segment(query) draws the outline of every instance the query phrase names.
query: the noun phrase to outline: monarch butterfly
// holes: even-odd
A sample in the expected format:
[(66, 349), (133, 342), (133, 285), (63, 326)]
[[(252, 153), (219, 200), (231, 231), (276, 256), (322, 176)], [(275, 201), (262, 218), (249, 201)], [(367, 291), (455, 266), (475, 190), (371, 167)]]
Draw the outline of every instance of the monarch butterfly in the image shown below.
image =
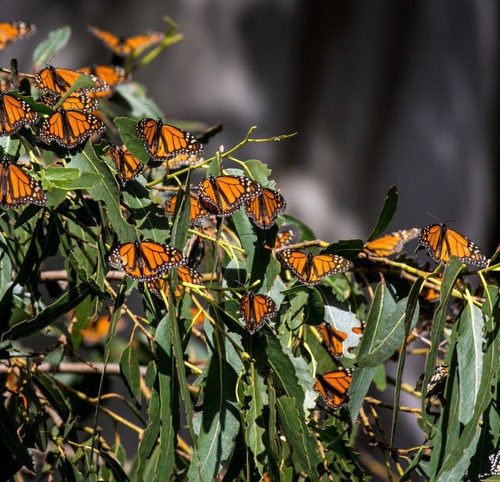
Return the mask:
[(125, 186), (126, 182), (135, 178), (141, 173), (145, 166), (141, 161), (131, 154), (125, 145), (117, 146), (113, 144), (109, 144), (109, 155), (116, 165), (118, 176), (122, 185)]
[(451, 256), (456, 256), (464, 263), (468, 263), (482, 268), (488, 264), (488, 260), (480, 251), (476, 244), (461, 234), (449, 228), (444, 223), (429, 225), (423, 228), (418, 237), (419, 243), (427, 249), (430, 256), (435, 262), (445, 265), (449, 262)]
[(154, 242), (143, 242), (135, 241), (120, 245), (113, 250), (109, 256), (108, 260), (111, 265), (118, 268), (122, 268), (128, 276), (136, 280), (144, 282), (159, 278), (166, 271), (170, 268), (187, 264), (187, 258), (177, 249), (171, 246), (161, 244)]
[[(84, 343), (90, 345), (94, 345), (99, 343), (103, 341), (106, 337), (108, 333), (110, 322), (110, 315), (100, 315), (96, 320), (91, 319), (85, 328), (80, 330)], [(118, 318), (116, 326), (117, 331), (121, 330), (124, 325), (123, 318)]]
[(278, 249), (290, 244), (294, 237), (294, 234), (292, 230), (286, 230), (288, 231), (278, 232), (278, 233), (275, 240), (274, 249)]
[(262, 193), (262, 189), (260, 185), (248, 178), (243, 176), (226, 175), (217, 177), (211, 176), (201, 181), (198, 187), (198, 194), (202, 205), (208, 212), (217, 216), (225, 217), (230, 215), (240, 208), (243, 202), (254, 198), (258, 196)]
[(35, 124), (38, 120), (38, 115), (30, 106), (27, 102), (17, 98), (10, 94), (0, 91), (0, 136), (12, 135), (19, 131), (25, 124)]
[(426, 398), (430, 398), (436, 396), (441, 396), (444, 390), (445, 385), (448, 372), (448, 365), (437, 365), (434, 373), (431, 377), (428, 383), (427, 387), (427, 391)]
[(338, 370), (330, 371), (323, 375), (316, 374), (315, 382), (313, 389), (320, 394), (321, 398), (328, 406), (334, 410), (341, 408), (348, 400), (348, 392), (352, 379), (352, 369), (340, 369)]
[[(83, 94), (69, 95), (61, 104), (60, 106), (66, 110), (76, 110), (89, 113), (97, 109), (99, 102), (95, 99)], [(53, 109), (61, 100), (62, 96), (48, 92), (37, 99), (37, 102), (47, 105)]]
[(69, 150), (74, 148), (83, 143), (91, 136), (101, 134), (105, 129), (104, 123), (91, 114), (81, 112), (74, 110), (67, 110), (60, 108), (42, 122), (39, 131), (39, 137), (48, 144), (55, 142), (61, 146)]
[(134, 51), (140, 49), (144, 49), (160, 42), (164, 39), (165, 35), (160, 32), (153, 32), (149, 34), (140, 35), (124, 38), (119, 37), (110, 32), (93, 26), (89, 26), (89, 31), (98, 38), (110, 49), (117, 55), (122, 57), (130, 55)]
[(192, 134), (176, 127), (167, 124), (163, 124), (161, 120), (156, 120), (149, 118), (145, 118), (138, 122), (136, 126), (136, 133), (144, 142), (144, 146), (151, 158), (157, 161), (164, 161), (169, 160), (168, 167), (172, 169), (176, 169), (182, 166), (194, 164), (200, 160), (203, 152), (203, 147)]
[(245, 211), (249, 218), (261, 229), (270, 229), (275, 223), (278, 215), (286, 209), (286, 203), (284, 197), (278, 192), (263, 187), (261, 194), (245, 202)]
[(240, 313), (250, 334), (253, 334), (262, 328), (263, 324), (267, 321), (268, 322), (276, 315), (277, 311), (276, 304), (269, 296), (260, 294), (255, 294), (252, 292), (246, 292), (240, 300)]
[(477, 475), (479, 480), (483, 480), (492, 476), (496, 475), (500, 475), (500, 450), (498, 450), (498, 451), (489, 455), (488, 457), (490, 465), (488, 472)]
[(5, 208), (15, 208), (27, 203), (43, 206), (46, 204), (46, 196), (41, 187), (40, 183), (27, 174), (21, 169), (13, 164), (5, 157), (1, 160), (0, 171), (0, 207)]
[[(178, 266), (176, 270), (179, 283), (176, 288), (174, 294), (177, 298), (181, 296), (185, 289), (183, 283), (187, 283), (199, 285), (203, 284), (202, 276), (199, 272), (192, 268), (187, 266)], [(156, 296), (162, 300), (161, 292), (164, 292), (168, 298), (170, 282), (167, 278), (158, 278), (147, 282), (147, 285), (149, 290)]]
[(35, 26), (36, 25), (21, 21), (17, 21), (15, 22), (4, 22), (0, 23), (0, 50), (2, 50), (11, 43), (16, 40), (21, 39), (37, 30)]
[(401, 252), (405, 243), (417, 237), (420, 231), (418, 228), (411, 228), (411, 229), (396, 231), (378, 238), (366, 243), (363, 248), (363, 251), (370, 256), (385, 257)]
[(76, 93), (98, 92), (105, 91), (109, 88), (106, 82), (92, 75), (84, 74), (81, 72), (74, 70), (62, 68), (56, 68), (50, 65), (36, 72), (34, 82), (37, 89), (45, 92), (49, 91), (55, 94), (62, 95), (72, 86), (81, 75), (88, 75), (94, 83), (93, 87), (80, 88), (75, 90)]
[(101, 91), (89, 93), (89, 96), (99, 98), (109, 96), (112, 92), (113, 87), (126, 81), (129, 77), (129, 75), (122, 66), (111, 65), (94, 65), (91, 67), (80, 68), (79, 71), (86, 74), (90, 74), (100, 79), (106, 83), (108, 87), (108, 89)]
[[(208, 216), (208, 212), (204, 209), (199, 200), (198, 196), (194, 193), (190, 192), (188, 200), (190, 209), (190, 223), (192, 224), (199, 220)], [(167, 216), (172, 217), (174, 216), (178, 198), (177, 194), (167, 198), (164, 205), (164, 209)]]
[[(345, 354), (344, 346), (349, 337), (345, 331), (338, 330), (328, 323), (323, 321), (317, 328), (321, 335), (324, 345), (333, 357), (337, 359)], [(363, 335), (363, 328), (360, 326), (352, 326), (351, 331), (356, 335)], [(347, 346), (347, 351), (350, 352), (354, 347)], [(358, 341), (359, 343), (359, 336)]]
[(332, 254), (322, 254), (314, 255), (311, 253), (304, 253), (297, 250), (285, 249), (277, 253), (278, 258), (287, 269), (290, 269), (300, 282), (311, 285), (321, 282), (323, 278), (332, 274), (345, 272), (352, 268), (353, 265), (351, 261), (338, 255)]

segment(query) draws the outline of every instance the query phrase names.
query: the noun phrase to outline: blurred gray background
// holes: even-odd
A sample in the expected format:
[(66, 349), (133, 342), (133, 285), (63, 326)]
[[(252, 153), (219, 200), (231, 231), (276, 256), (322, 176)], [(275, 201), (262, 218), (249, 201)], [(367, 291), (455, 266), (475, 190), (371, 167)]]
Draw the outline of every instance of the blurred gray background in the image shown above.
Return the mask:
[(12, 56), (20, 59), (20, 71), (30, 70), (32, 49), (53, 29), (69, 24), (74, 32), (69, 45), (51, 62), (57, 66), (71, 67), (110, 62), (110, 52), (86, 30), (91, 24), (124, 36), (165, 29), (162, 17), (166, 14), (175, 20), (185, 37), (133, 77), (147, 86), (151, 95), (168, 116), (224, 124), (224, 131), (210, 142), (206, 154), (211, 154), (221, 144), (229, 148), (243, 138), (251, 124), (259, 126), (255, 136), (265, 137), (298, 131), (297, 137), (280, 143), (251, 145), (240, 154), (241, 158), (258, 158), (268, 163), (289, 206), (288, 212), (303, 219), (326, 241), (355, 237), (366, 238), (374, 225), (390, 184), (398, 185), (401, 199), (391, 230), (445, 221), (477, 242), (487, 255), (491, 255), (499, 240), (499, 176), (496, 139), (498, 104), (498, 6), (494, 0), (414, 1), (347, 1), (247, 0), (129, 1), (3, 0), (2, 19), (36, 22), (38, 33), (0, 53), (5, 67)]

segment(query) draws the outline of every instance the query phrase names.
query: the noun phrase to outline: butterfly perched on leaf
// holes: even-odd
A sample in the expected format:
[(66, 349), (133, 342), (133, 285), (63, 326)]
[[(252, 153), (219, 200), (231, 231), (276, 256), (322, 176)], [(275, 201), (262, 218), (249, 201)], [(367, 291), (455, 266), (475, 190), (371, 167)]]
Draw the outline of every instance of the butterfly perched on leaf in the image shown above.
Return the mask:
[(12, 163), (5, 157), (1, 159), (0, 170), (0, 207), (5, 208), (15, 208), (28, 203), (43, 206), (46, 204), (46, 197), (45, 193), (42, 189), (40, 183), (27, 174), (23, 170)]
[(455, 231), (449, 228), (444, 223), (429, 225), (423, 228), (418, 237), (418, 242), (427, 249), (429, 255), (435, 262), (445, 265), (450, 261), (451, 256), (456, 256), (464, 263), (471, 264), (482, 268), (488, 264), (488, 258), (482, 254), (477, 245), (466, 237)]
[[(201, 204), (199, 200), (198, 195), (191, 191), (190, 190), (189, 196), (185, 201), (189, 203), (190, 215), (190, 224), (193, 224), (202, 219), (207, 217), (209, 214), (205, 208)], [(167, 198), (164, 205), (165, 214), (170, 217), (174, 216), (175, 211), (179, 197), (179, 195), (175, 194)]]
[(110, 32), (93, 26), (89, 26), (89, 31), (100, 40), (117, 55), (121, 57), (124, 57), (129, 55), (136, 50), (141, 49), (141, 50), (159, 43), (164, 39), (165, 35), (161, 32), (154, 32), (147, 34), (128, 37), (125, 38), (119, 37)]
[(174, 126), (165, 124), (160, 120), (155, 120), (150, 118), (146, 118), (139, 121), (136, 126), (136, 133), (144, 142), (145, 149), (153, 160), (158, 161), (168, 161), (168, 167), (171, 169), (176, 169), (180, 167), (196, 164), (202, 159), (203, 147), (192, 134)]
[[(185, 287), (183, 283), (187, 283), (195, 285), (203, 285), (203, 280), (202, 275), (194, 269), (188, 266), (179, 266), (175, 269), (177, 274), (178, 282), (174, 292), (175, 297), (179, 297), (185, 292)], [(162, 300), (161, 292), (163, 292), (167, 298), (169, 295), (170, 280), (166, 278), (162, 277), (147, 282), (148, 289), (156, 296)]]
[(262, 328), (265, 322), (270, 322), (277, 312), (277, 308), (273, 299), (266, 295), (260, 294), (255, 294), (252, 292), (248, 292), (244, 294), (240, 300), (240, 313), (250, 334), (253, 334)]
[(18, 132), (25, 124), (35, 124), (38, 120), (38, 115), (31, 107), (28, 103), (8, 93), (0, 92), (0, 136), (12, 135)]
[(334, 410), (341, 408), (348, 400), (348, 392), (352, 379), (352, 369), (340, 369), (325, 373), (324, 375), (317, 374), (313, 388), (320, 395), (322, 400), (327, 404), (327, 406)]
[(256, 197), (262, 193), (262, 189), (259, 184), (244, 176), (224, 175), (216, 177), (211, 176), (201, 181), (198, 187), (198, 195), (202, 205), (208, 212), (217, 216), (224, 217), (230, 215), (240, 208), (243, 203)]
[(109, 256), (108, 260), (111, 266), (123, 269), (128, 276), (136, 280), (144, 282), (160, 278), (168, 269), (182, 265), (186, 265), (187, 259), (182, 252), (171, 246), (149, 241), (147, 242), (134, 241), (134, 242), (125, 243), (113, 249)]
[(106, 97), (112, 94), (113, 88), (129, 79), (129, 75), (123, 67), (114, 65), (92, 65), (94, 66), (80, 68), (79, 72), (92, 75), (106, 83), (108, 87), (107, 89), (93, 92), (89, 92), (89, 96), (96, 98)]
[(278, 215), (286, 210), (286, 203), (284, 197), (279, 192), (271, 190), (272, 189), (263, 188), (261, 194), (245, 202), (245, 211), (249, 218), (261, 229), (270, 229), (276, 222)]
[(0, 22), (0, 50), (2, 50), (15, 40), (23, 39), (30, 34), (36, 31), (36, 25), (21, 21), (15, 21), (13, 22)]
[(327, 276), (337, 273), (343, 273), (354, 267), (351, 261), (338, 255), (332, 254), (321, 254), (315, 255), (297, 250), (285, 249), (276, 253), (276, 257), (280, 260), (283, 266), (291, 271), (298, 279), (302, 283), (311, 285), (319, 283)]
[(406, 242), (416, 238), (419, 234), (420, 230), (417, 228), (413, 228), (409, 229), (397, 231), (380, 237), (368, 242), (364, 245), (363, 250), (368, 256), (385, 257), (401, 252)]
[(50, 92), (59, 95), (64, 95), (79, 78), (83, 75), (89, 77), (92, 82), (92, 86), (79, 88), (74, 91), (74, 94), (94, 92), (100, 92), (108, 90), (109, 86), (102, 80), (92, 75), (85, 74), (79, 71), (63, 68), (56, 68), (50, 65), (36, 72), (34, 82), (36, 88), (44, 92)]
[(73, 110), (67, 110), (60, 108), (42, 122), (40, 126), (38, 134), (41, 139), (48, 144), (54, 142), (69, 150), (73, 149), (84, 143), (87, 139), (94, 135), (98, 135), (104, 132), (105, 128), (103, 122), (91, 114)]
[(48, 92), (37, 99), (37, 102), (48, 106), (53, 109), (59, 104), (59, 106), (66, 110), (77, 110), (83, 112), (89, 113), (96, 110), (98, 108), (99, 102), (95, 99), (88, 96), (82, 93), (68, 96), (61, 102), (62, 96)]
[(109, 144), (109, 149), (108, 154), (114, 162), (116, 167), (118, 176), (122, 185), (125, 186), (126, 182), (134, 179), (141, 173), (145, 166), (142, 162), (138, 159), (127, 149), (125, 145), (118, 146), (113, 144)]
[(431, 377), (427, 385), (427, 389), (426, 398), (436, 397), (437, 396), (442, 396), (444, 390), (449, 369), (448, 365), (441, 365), (436, 365), (435, 373)]
[[(352, 351), (353, 348), (359, 344), (360, 337), (363, 333), (363, 329), (362, 326), (354, 326), (343, 328), (347, 331), (343, 331), (334, 327), (326, 322), (322, 322), (317, 328), (322, 338), (324, 345), (333, 357), (337, 359), (342, 356), (349, 355), (348, 350)], [(350, 331), (353, 333), (348, 333)]]

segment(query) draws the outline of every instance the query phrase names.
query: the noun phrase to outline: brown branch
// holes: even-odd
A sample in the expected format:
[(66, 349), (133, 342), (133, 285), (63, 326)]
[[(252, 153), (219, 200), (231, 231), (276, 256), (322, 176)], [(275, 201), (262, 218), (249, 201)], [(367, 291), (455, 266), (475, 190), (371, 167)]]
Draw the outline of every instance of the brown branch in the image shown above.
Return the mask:
[[(98, 362), (94, 362), (90, 365), (86, 363), (74, 362), (76, 363), (68, 362), (62, 362), (57, 364), (49, 363), (42, 363), (36, 366), (36, 371), (43, 373), (48, 373), (52, 372), (63, 373), (86, 374), (101, 374), (104, 368), (104, 363)], [(118, 363), (108, 363), (105, 368), (105, 373), (108, 375), (120, 375), (120, 368)], [(8, 373), (9, 367), (4, 365), (0, 365), (0, 374)], [(139, 368), (141, 376), (145, 375), (147, 368), (146, 366), (140, 366)]]

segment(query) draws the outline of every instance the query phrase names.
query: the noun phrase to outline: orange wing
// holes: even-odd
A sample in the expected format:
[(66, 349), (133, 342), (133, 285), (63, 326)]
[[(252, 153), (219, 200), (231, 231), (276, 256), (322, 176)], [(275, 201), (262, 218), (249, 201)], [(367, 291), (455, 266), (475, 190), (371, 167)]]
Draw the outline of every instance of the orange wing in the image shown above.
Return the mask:
[[(83, 73), (75, 70), (54, 67), (49, 65), (35, 74), (35, 87), (39, 90), (60, 95), (64, 95), (67, 91)], [(108, 90), (109, 86), (102, 80), (92, 75), (88, 75), (94, 83), (94, 87), (89, 87), (78, 89), (73, 93), (99, 92)]]
[(16, 40), (21, 39), (34, 32), (36, 29), (35, 25), (26, 22), (20, 21), (15, 22), (6, 22), (0, 23), (0, 50), (2, 50), (12, 42)]
[(160, 32), (153, 32), (149, 34), (139, 35), (126, 38), (121, 38), (108, 31), (95, 27), (89, 26), (89, 31), (98, 38), (110, 49), (118, 56), (129, 56), (133, 51), (141, 49), (142, 50), (158, 43), (164, 39), (165, 35)]
[(449, 262), (451, 256), (456, 256), (464, 263), (472, 264), (479, 267), (483, 267), (487, 265), (489, 260), (481, 252), (476, 244), (461, 234), (449, 228), (443, 223), (441, 224), (435, 224), (424, 227), (421, 231), (418, 238), (419, 243), (427, 249), (428, 253), (435, 262), (445, 265)]
[(290, 244), (294, 237), (294, 234), (292, 230), (286, 230), (288, 231), (279, 232), (276, 237), (274, 248), (274, 249), (278, 249)]
[(27, 102), (17, 98), (10, 94), (0, 91), (0, 136), (11, 135), (16, 133), (26, 124), (35, 124), (38, 120), (38, 114), (31, 108)]
[(91, 114), (87, 113), (83, 113), (75, 110), (70, 110), (58, 109), (49, 117), (44, 120), (41, 125), (39, 131), (39, 137), (48, 144), (55, 142), (61, 146), (69, 150), (75, 148), (86, 141), (91, 136), (100, 134), (105, 131), (104, 123)]
[(286, 203), (284, 197), (278, 192), (263, 187), (261, 194), (245, 202), (245, 211), (250, 219), (261, 229), (269, 229), (274, 225), (279, 214), (283, 212), (286, 208)]
[(43, 206), (46, 204), (46, 196), (41, 187), (40, 183), (31, 177), (18, 167), (11, 163), (8, 159), (4, 157), (1, 162), (0, 171), (0, 207), (5, 208), (15, 208), (27, 203)]
[[(199, 285), (203, 284), (202, 276), (199, 272), (188, 266), (178, 266), (176, 270), (179, 283), (176, 288), (174, 294), (178, 298), (184, 293), (185, 287), (183, 283), (187, 283)], [(168, 299), (170, 282), (167, 278), (158, 278), (147, 283), (148, 289), (156, 296), (162, 300), (161, 292), (163, 292)]]
[(164, 272), (173, 267), (187, 264), (187, 258), (177, 249), (171, 246), (161, 244), (154, 242), (142, 242), (136, 241), (123, 244), (115, 248), (111, 253), (108, 258), (110, 265), (123, 269), (128, 276), (139, 281), (149, 281), (161, 277)]
[(352, 369), (344, 369), (340, 370), (334, 370), (322, 375), (317, 374), (313, 389), (318, 392), (325, 403), (331, 408), (335, 410), (343, 406), (348, 400), (348, 392), (352, 379)]
[[(89, 113), (97, 109), (99, 104), (97, 100), (84, 94), (69, 95), (61, 104), (60, 106), (66, 110), (76, 110)], [(37, 102), (47, 105), (54, 109), (63, 97), (49, 92), (37, 99)]]
[(378, 238), (365, 244), (363, 250), (369, 255), (380, 257), (386, 257), (401, 252), (405, 243), (417, 237), (419, 233), (419, 228), (411, 228), (411, 229), (396, 231)]
[(131, 154), (125, 145), (117, 146), (113, 144), (109, 144), (109, 154), (116, 166), (118, 176), (123, 186), (125, 186), (126, 182), (135, 178), (141, 173), (145, 166), (141, 161)]
[[(190, 210), (190, 222), (191, 224), (195, 223), (199, 220), (204, 218), (208, 216), (208, 212), (202, 207), (198, 197), (194, 192), (190, 192), (189, 198)], [(166, 199), (164, 207), (166, 215), (170, 217), (174, 216), (178, 198), (178, 194), (171, 196)]]
[(222, 217), (230, 215), (240, 208), (243, 202), (252, 199), (261, 194), (262, 190), (261, 186), (254, 181), (243, 176), (234, 176), (229, 175), (216, 177), (211, 176), (201, 181), (198, 187), (198, 193), (202, 206), (210, 213)]
[(300, 282), (311, 285), (321, 282), (323, 278), (332, 274), (345, 272), (352, 268), (352, 262), (341, 256), (333, 254), (326, 254), (312, 255), (312, 253), (304, 253), (300, 251), (288, 249), (285, 249), (277, 253), (279, 260), (284, 264), (286, 268), (291, 270)]
[(333, 357), (337, 358), (343, 355), (343, 345), (344, 341), (348, 338), (347, 334), (339, 330), (334, 329), (331, 325), (323, 322), (317, 327), (322, 337), (324, 345), (332, 355)]
[(80, 72), (92, 75), (103, 81), (108, 85), (108, 89), (102, 91), (89, 93), (90, 97), (99, 98), (111, 95), (112, 90), (115, 86), (128, 80), (129, 75), (123, 67), (112, 65), (95, 65), (91, 67), (86, 67), (79, 69)]
[(276, 314), (277, 312), (276, 304), (269, 296), (260, 294), (255, 294), (251, 292), (247, 292), (240, 300), (240, 313), (250, 334), (253, 334), (259, 330), (267, 320), (268, 323)]
[(169, 161), (167, 166), (171, 169), (176, 169), (183, 166), (195, 164), (201, 160), (203, 152), (203, 147), (192, 134), (176, 127), (167, 124), (163, 124), (161, 120), (147, 118), (139, 121), (136, 127), (136, 133), (144, 142), (144, 146), (151, 158), (157, 161)]

